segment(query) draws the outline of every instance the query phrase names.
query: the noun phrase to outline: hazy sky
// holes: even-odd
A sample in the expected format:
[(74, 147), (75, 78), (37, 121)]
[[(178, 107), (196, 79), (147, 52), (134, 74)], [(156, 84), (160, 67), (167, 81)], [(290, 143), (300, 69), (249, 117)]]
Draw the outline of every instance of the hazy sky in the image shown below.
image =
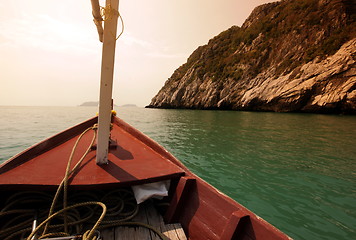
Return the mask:
[[(0, 0), (0, 105), (43, 106), (75, 106), (87, 101), (97, 101), (99, 93), (101, 58), (102, 45), (98, 40), (97, 32), (92, 20), (90, 0), (14, 0), (8, 1)], [(147, 105), (172, 74), (174, 70), (184, 63), (192, 52), (199, 46), (206, 44), (208, 40), (234, 25), (241, 26), (254, 7), (272, 0), (121, 0), (119, 8), (125, 24), (125, 32), (117, 42), (113, 97), (117, 105), (131, 103), (141, 106)], [(100, 5), (105, 5), (103, 0)]]

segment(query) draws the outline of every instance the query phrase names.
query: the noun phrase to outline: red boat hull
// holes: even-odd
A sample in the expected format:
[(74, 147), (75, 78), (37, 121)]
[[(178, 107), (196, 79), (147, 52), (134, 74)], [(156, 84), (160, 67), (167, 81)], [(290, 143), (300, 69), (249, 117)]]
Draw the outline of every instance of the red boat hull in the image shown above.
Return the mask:
[[(168, 198), (170, 204), (164, 215), (166, 222), (180, 222), (186, 234), (189, 239), (259, 239), (263, 240), (290, 239), (288, 236), (247, 209), (216, 189), (194, 174), (161, 146), (117, 117), (113, 117), (113, 128), (111, 132), (111, 138), (114, 143), (109, 153), (109, 164), (100, 166), (95, 163), (96, 152), (94, 147), (85, 157), (78, 170), (70, 180), (70, 189), (99, 189), (123, 187), (166, 180), (172, 180)], [(32, 147), (9, 160), (0, 166), (0, 191), (43, 190), (54, 190), (62, 181), (73, 146), (81, 133), (98, 122), (95, 117), (48, 139)], [(88, 147), (93, 136), (93, 130), (84, 135), (77, 147), (71, 166), (75, 165)]]

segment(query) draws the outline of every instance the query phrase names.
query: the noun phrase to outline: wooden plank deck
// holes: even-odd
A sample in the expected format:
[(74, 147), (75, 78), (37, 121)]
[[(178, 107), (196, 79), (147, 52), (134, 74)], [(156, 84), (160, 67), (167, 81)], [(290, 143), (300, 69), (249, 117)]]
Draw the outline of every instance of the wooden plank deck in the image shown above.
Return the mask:
[[(140, 209), (138, 214), (131, 220), (134, 222), (138, 222), (150, 225), (165, 235), (168, 239), (175, 240), (187, 240), (184, 231), (179, 223), (171, 224), (165, 224), (162, 217), (155, 208), (151, 202), (140, 204)], [(101, 236), (103, 240), (157, 240), (161, 239), (158, 235), (146, 228), (137, 226), (121, 226), (112, 228), (101, 230)]]

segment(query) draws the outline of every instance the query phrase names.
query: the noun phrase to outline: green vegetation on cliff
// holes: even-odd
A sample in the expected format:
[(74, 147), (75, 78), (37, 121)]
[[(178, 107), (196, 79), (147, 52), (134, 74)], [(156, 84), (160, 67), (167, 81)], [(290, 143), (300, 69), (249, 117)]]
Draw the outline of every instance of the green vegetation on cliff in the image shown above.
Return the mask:
[[(199, 48), (189, 57), (187, 62), (175, 71), (170, 80), (178, 80), (184, 76), (187, 70), (193, 67), (199, 78), (209, 77), (216, 81), (232, 78), (239, 81), (242, 77), (252, 78), (273, 64), (277, 75), (287, 73), (304, 63), (311, 61), (317, 57), (321, 60), (337, 51), (343, 43), (355, 37), (356, 28), (354, 7), (352, 1), (332, 0), (290, 0), (267, 4), (257, 7), (241, 28), (234, 26), (210, 40), (208, 44)], [(338, 14), (346, 11), (347, 15)], [(254, 19), (257, 14), (258, 18)]]

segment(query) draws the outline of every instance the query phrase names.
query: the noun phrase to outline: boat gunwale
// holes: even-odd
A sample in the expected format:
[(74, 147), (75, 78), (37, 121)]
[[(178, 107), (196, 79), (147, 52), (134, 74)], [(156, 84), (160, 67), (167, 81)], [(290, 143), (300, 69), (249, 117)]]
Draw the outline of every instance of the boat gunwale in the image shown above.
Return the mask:
[[(280, 238), (278, 239), (292, 239), (284, 233), (273, 225), (257, 215), (253, 212), (224, 193), (219, 190), (215, 187), (203, 179), (198, 176), (194, 173), (188, 168), (179, 160), (162, 146), (158, 143), (149, 137), (121, 119), (116, 116), (113, 120), (116, 124), (136, 138), (141, 141), (146, 145), (150, 147), (155, 151), (163, 156), (173, 163), (185, 170), (185, 177), (190, 177), (195, 178), (197, 182), (196, 184), (201, 184), (209, 190), (211, 194), (216, 195), (217, 197), (222, 199), (236, 208), (236, 211), (232, 211), (230, 216), (225, 216), (228, 223), (232, 216), (237, 212), (243, 213), (249, 216), (251, 220), (254, 224), (258, 223), (262, 228), (269, 232), (274, 232), (275, 236)], [(182, 226), (186, 231), (187, 226)]]
[(97, 123), (98, 116), (96, 116), (67, 129), (56, 134), (38, 143), (33, 145), (12, 157), (1, 164), (0, 165), (0, 174), (4, 173), (14, 168), (15, 168), (23, 163), (52, 149), (75, 136), (80, 134), (84, 130), (89, 127)]

